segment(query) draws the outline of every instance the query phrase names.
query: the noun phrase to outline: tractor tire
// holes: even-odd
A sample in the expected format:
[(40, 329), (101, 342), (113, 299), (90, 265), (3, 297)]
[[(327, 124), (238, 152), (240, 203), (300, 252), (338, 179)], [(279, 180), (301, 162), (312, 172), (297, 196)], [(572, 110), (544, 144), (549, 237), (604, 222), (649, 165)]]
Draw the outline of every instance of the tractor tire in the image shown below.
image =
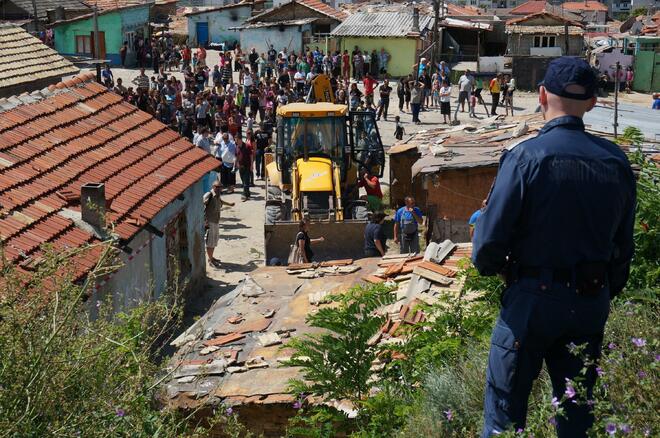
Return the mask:
[(273, 225), (277, 221), (281, 220), (282, 213), (280, 205), (266, 205), (265, 212), (265, 225)]
[(361, 205), (357, 205), (353, 207), (352, 212), (352, 219), (363, 221), (367, 221), (369, 218), (369, 212), (367, 206)]
[(282, 193), (280, 188), (276, 186), (272, 186), (268, 177), (267, 175), (266, 177), (265, 183), (266, 189), (266, 200), (270, 200), (281, 199)]

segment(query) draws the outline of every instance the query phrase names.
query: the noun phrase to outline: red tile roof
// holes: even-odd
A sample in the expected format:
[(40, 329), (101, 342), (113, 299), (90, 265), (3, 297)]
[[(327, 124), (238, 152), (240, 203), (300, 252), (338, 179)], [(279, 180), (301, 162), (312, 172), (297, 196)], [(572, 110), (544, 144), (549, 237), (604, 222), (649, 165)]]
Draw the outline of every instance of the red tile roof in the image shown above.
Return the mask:
[(329, 16), (338, 20), (342, 20), (347, 19), (348, 15), (342, 11), (336, 9), (324, 3), (319, 0), (294, 0), (298, 3), (306, 6), (312, 9)]
[(570, 11), (601, 11), (608, 12), (608, 7), (604, 4), (598, 1), (576, 1), (574, 2), (566, 2), (562, 4), (563, 8)]
[(533, 0), (522, 4), (514, 8), (510, 12), (510, 14), (515, 15), (526, 15), (540, 12), (546, 9), (546, 0), (541, 1)]
[(462, 6), (451, 3), (445, 3), (445, 7), (447, 8), (447, 16), (472, 16), (483, 15), (481, 9), (470, 6)]
[[(66, 248), (74, 249), (99, 240), (91, 234), (76, 226), (72, 220), (59, 214), (64, 209), (79, 210), (80, 190), (83, 183), (96, 182), (105, 184), (107, 222), (114, 224), (114, 233), (127, 242), (166, 206), (209, 171), (218, 167), (219, 162), (146, 113), (141, 111), (93, 80), (95, 74), (87, 73), (50, 87), (51, 94), (33, 103), (25, 103), (4, 111), (0, 107), (0, 238), (7, 260), (20, 264), (29, 259), (38, 259), (43, 243), (50, 243), (58, 250)], [(81, 277), (94, 266), (98, 258), (98, 252), (90, 251), (79, 263)]]
[(565, 16), (558, 15), (548, 11), (544, 10), (539, 12), (511, 19), (506, 21), (506, 25), (510, 25), (515, 24), (522, 23), (535, 18), (542, 17), (550, 17), (560, 22), (569, 24), (570, 25), (582, 28), (585, 27), (579, 22), (571, 19)]

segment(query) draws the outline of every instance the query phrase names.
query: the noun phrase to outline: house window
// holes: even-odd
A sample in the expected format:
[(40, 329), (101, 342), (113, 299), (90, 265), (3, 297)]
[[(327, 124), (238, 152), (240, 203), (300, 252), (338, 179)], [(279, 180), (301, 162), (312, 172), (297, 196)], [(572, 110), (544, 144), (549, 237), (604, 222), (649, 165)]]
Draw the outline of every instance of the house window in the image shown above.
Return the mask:
[(91, 56), (92, 52), (91, 41), (91, 36), (87, 35), (80, 35), (76, 36), (75, 35), (76, 53), (79, 54)]
[(536, 35), (538, 36), (534, 36), (534, 47), (537, 48), (552, 47), (556, 47), (556, 36), (544, 36)]

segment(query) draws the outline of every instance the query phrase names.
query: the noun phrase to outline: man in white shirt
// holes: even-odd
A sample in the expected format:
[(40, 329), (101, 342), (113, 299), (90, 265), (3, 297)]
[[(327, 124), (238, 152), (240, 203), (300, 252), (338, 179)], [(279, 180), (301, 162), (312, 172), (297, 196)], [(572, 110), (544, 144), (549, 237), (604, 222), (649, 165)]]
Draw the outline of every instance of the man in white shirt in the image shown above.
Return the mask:
[(461, 112), (465, 112), (465, 103), (467, 99), (469, 105), (469, 99), (473, 89), (474, 80), (469, 69), (466, 69), (465, 73), (460, 77), (458, 82), (459, 88), (459, 93), (458, 102), (461, 107)]

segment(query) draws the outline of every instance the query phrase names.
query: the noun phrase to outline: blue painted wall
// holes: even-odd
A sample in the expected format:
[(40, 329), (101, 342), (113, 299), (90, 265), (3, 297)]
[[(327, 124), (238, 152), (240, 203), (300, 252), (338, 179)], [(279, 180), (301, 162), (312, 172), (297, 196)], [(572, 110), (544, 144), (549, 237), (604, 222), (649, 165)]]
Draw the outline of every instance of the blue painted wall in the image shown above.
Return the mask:
[(250, 5), (236, 7), (205, 13), (201, 13), (188, 16), (188, 40), (193, 46), (197, 45), (196, 22), (207, 22), (209, 29), (209, 40), (214, 43), (233, 42), (238, 42), (240, 38), (239, 32), (234, 30), (229, 30), (229, 28), (241, 26), (244, 21), (251, 16), (252, 9)]

